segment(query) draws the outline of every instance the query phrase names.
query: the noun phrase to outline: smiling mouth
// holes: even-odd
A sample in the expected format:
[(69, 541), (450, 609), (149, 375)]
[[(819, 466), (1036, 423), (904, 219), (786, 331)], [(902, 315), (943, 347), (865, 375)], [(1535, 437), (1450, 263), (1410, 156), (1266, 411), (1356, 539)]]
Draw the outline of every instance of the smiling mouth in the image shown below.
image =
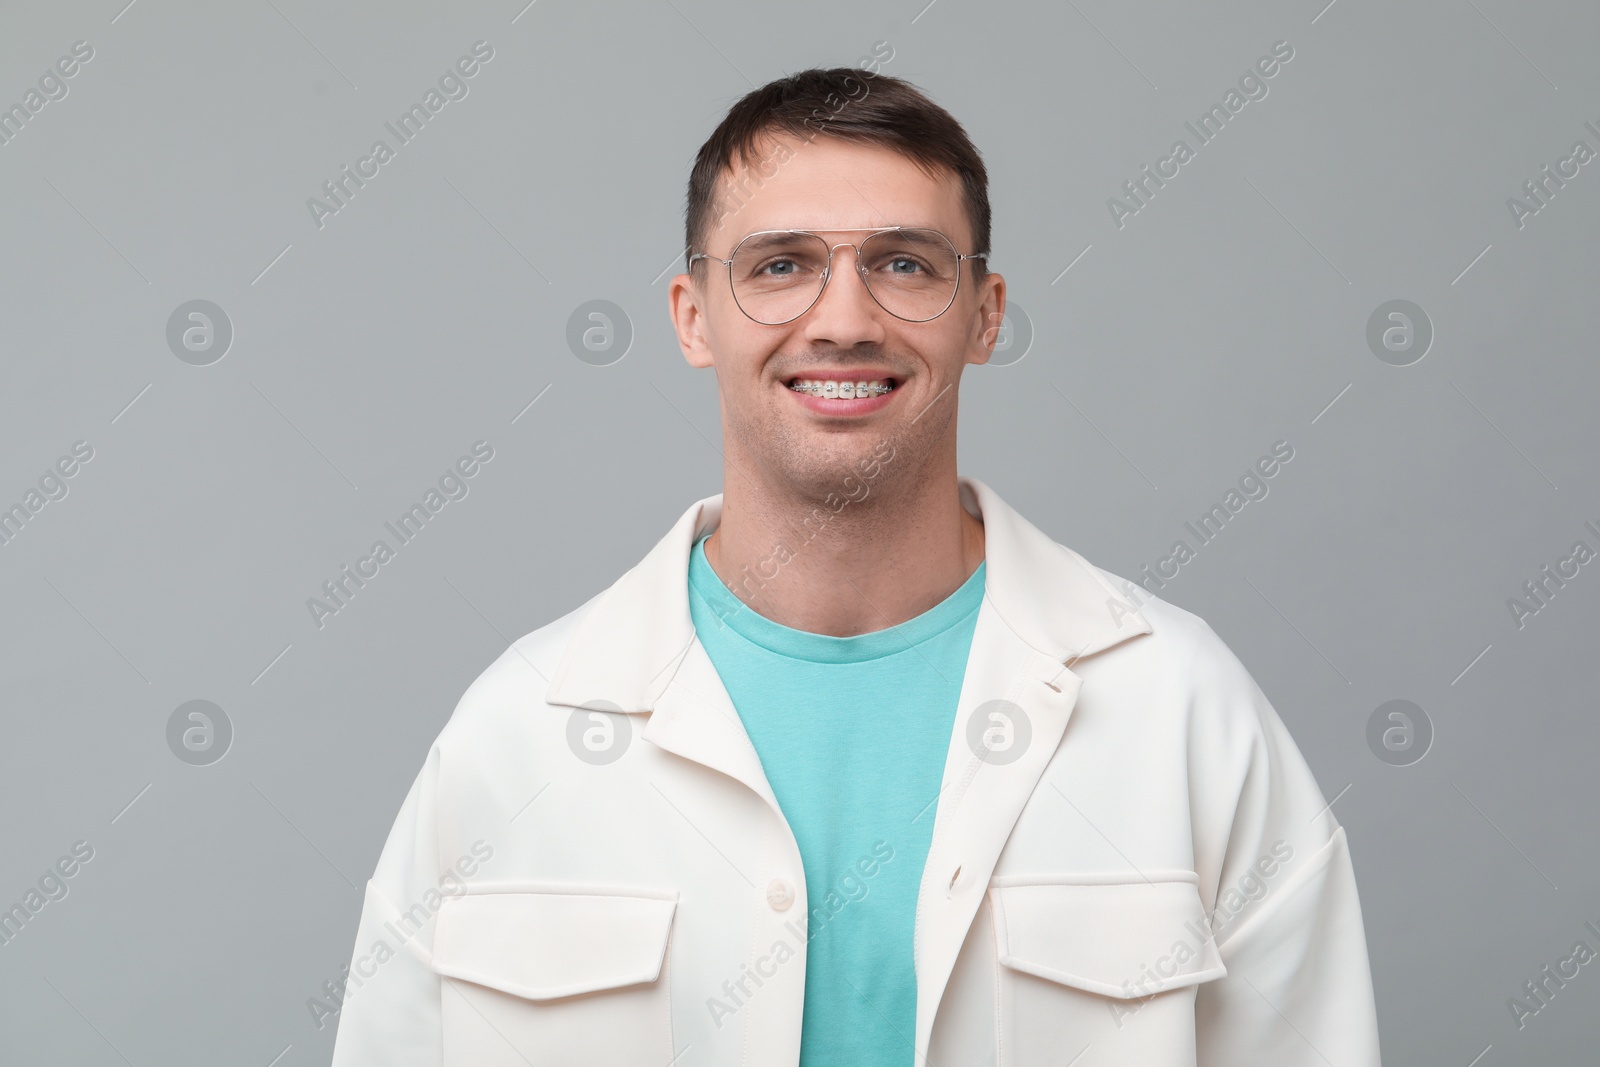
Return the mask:
[(885, 394), (897, 388), (900, 380), (892, 377), (880, 378), (868, 381), (836, 380), (796, 377), (785, 382), (786, 387), (793, 391), (807, 393), (814, 396), (835, 399), (871, 398)]

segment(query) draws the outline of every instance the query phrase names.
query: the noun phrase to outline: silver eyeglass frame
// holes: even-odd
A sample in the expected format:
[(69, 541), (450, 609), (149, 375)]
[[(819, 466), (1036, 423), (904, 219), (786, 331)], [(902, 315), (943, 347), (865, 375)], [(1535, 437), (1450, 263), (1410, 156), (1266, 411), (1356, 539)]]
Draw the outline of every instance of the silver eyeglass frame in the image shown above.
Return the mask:
[[(753, 321), (761, 325), (783, 325), (794, 321), (808, 313), (821, 298), (832, 275), (833, 256), (838, 247), (850, 246), (856, 254), (856, 271), (863, 276), (863, 284), (875, 303), (886, 312), (903, 321), (918, 323), (932, 321), (948, 311), (960, 291), (963, 259), (987, 259), (987, 253), (960, 254), (949, 236), (931, 227), (897, 226), (888, 227), (832, 229), (821, 231), (829, 233), (856, 232), (869, 234), (858, 242), (839, 242), (828, 247), (828, 260), (823, 272), (823, 279), (815, 297), (803, 310), (790, 318), (776, 323), (765, 323), (749, 313), (739, 301), (731, 274), (732, 265), (740, 247), (751, 238), (771, 234), (804, 234), (817, 237), (827, 246), (827, 239), (822, 237), (820, 232), (801, 229), (781, 229), (758, 231), (745, 235), (734, 247), (727, 260), (705, 252), (697, 252), (689, 256), (687, 264), (691, 271), (695, 261), (702, 258), (721, 263), (726, 267), (730, 291), (739, 309)], [(924, 319), (913, 319), (902, 316), (885, 307), (866, 279), (869, 273), (861, 263), (860, 244), (879, 233), (903, 230), (923, 230), (937, 234), (947, 242), (957, 261), (957, 274), (949, 302), (937, 313)]]

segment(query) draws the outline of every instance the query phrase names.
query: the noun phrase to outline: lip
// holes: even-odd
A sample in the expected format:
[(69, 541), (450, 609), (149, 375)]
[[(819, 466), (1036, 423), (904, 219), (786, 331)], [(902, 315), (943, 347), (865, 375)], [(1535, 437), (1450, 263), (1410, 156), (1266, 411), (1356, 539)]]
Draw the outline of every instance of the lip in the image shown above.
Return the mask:
[(782, 382), (785, 386), (797, 379), (831, 380), (840, 381), (866, 381), (886, 379), (894, 380), (898, 384), (903, 378), (886, 370), (865, 369), (861, 370), (832, 370), (819, 368), (802, 370), (786, 377)]
[[(904, 387), (905, 378), (896, 375), (874, 371), (834, 372), (805, 371), (785, 379), (778, 384), (781, 389), (815, 414), (836, 417), (863, 417), (874, 413), (894, 402)], [(892, 380), (895, 386), (888, 392), (868, 399), (847, 399), (819, 397), (789, 388), (789, 383), (796, 378), (844, 381)]]

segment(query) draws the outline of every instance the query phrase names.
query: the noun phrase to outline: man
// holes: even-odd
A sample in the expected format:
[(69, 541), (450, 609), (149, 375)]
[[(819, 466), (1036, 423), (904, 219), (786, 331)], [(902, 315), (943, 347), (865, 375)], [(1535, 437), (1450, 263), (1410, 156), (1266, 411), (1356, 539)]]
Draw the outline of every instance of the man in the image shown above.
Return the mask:
[(724, 428), (724, 493), (696, 501), (640, 563), (588, 603), (518, 641), (472, 684), (426, 757), (369, 882), (335, 1049), (334, 1066), (573, 1064), (1167, 1065), (1376, 1067), (1378, 1032), (1361, 915), (1346, 838), (1283, 724), (1243, 666), (1203, 621), (1094, 566), (1029, 523), (980, 480), (956, 474), (956, 411), (962, 368), (988, 360), (1005, 307), (1005, 281), (985, 267), (990, 228), (984, 164), (956, 120), (903, 80), (836, 68), (801, 72), (740, 99), (700, 152), (688, 186), (688, 272), (671, 280), (670, 309), (687, 360), (715, 371)]

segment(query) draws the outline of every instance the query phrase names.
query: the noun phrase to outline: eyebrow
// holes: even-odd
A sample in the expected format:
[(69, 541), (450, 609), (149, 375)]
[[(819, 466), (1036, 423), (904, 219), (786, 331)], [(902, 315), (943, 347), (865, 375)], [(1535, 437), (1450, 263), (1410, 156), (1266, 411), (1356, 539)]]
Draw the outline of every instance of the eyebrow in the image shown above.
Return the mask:
[[(808, 229), (804, 227), (794, 227), (786, 229), (753, 231), (735, 244), (746, 243), (749, 248), (757, 250), (782, 243), (796, 235), (794, 231), (821, 234), (857, 232), (863, 240), (869, 235), (868, 229), (893, 232), (893, 227), (847, 228), (838, 230), (822, 229)], [(916, 240), (916, 236), (904, 234), (908, 230), (931, 230), (942, 233), (937, 227), (920, 225), (902, 225), (899, 232), (909, 240)]]
[(736, 243), (735, 247), (742, 246), (753, 251), (758, 251), (792, 242), (798, 235), (785, 230), (771, 232), (763, 231), (755, 231)]

